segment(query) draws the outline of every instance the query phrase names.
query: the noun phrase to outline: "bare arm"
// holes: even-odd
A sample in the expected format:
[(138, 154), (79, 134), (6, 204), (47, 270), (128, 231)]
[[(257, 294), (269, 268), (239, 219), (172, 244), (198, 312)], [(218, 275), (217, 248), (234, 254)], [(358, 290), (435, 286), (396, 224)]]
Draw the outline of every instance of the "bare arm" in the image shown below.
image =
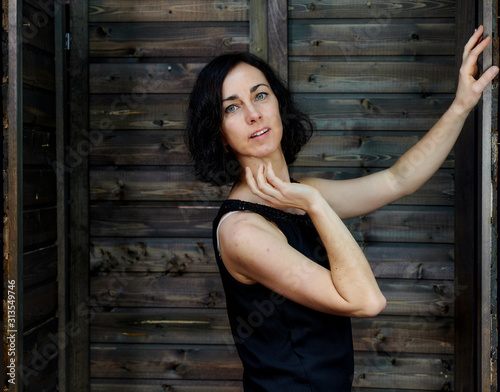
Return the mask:
[(302, 181), (318, 189), (339, 215), (344, 218), (360, 215), (372, 211), (404, 196), (411, 194), (421, 187), (440, 167), (450, 152), (458, 137), (469, 113), (478, 102), (484, 89), (498, 73), (498, 67), (490, 67), (480, 78), (476, 80), (478, 56), (491, 41), (490, 37), (482, 40), (483, 27), (481, 25), (464, 47), (463, 60), (460, 71), (458, 88), (453, 103), (440, 119), (418, 143), (409, 150), (389, 169), (361, 178), (342, 181), (333, 181), (318, 179), (303, 179)]
[(386, 301), (379, 288), (368, 263), (361, 249), (340, 219), (316, 189), (306, 185), (285, 183), (275, 176), (270, 164), (265, 168), (261, 165), (255, 178), (247, 170), (247, 180), (253, 192), (277, 208), (299, 208), (308, 212), (317, 230), (326, 249), (330, 266), (329, 270), (313, 262), (298, 252), (289, 245), (281, 232), (274, 225), (258, 215), (249, 213), (231, 215), (220, 227), (221, 239), (221, 255), (227, 268), (238, 281), (248, 284), (258, 282), (294, 301), (314, 309), (333, 314), (355, 317), (370, 317), (376, 315), (385, 307)]

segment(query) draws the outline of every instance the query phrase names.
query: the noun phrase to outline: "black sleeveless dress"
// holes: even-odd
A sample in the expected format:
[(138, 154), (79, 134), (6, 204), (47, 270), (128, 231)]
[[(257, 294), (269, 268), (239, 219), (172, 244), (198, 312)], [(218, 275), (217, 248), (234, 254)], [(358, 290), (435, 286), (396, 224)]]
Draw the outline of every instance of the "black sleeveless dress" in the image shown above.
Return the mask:
[[(290, 245), (308, 258), (329, 269), (329, 265), (325, 249), (309, 216), (293, 214), (262, 205), (236, 200), (227, 200), (222, 205), (214, 221), (213, 228), (214, 248), (225, 292), (229, 319), (234, 340), (244, 368), (244, 392), (350, 392), (354, 368), (351, 326), (349, 318), (331, 315), (308, 308), (285, 298), (258, 283), (251, 285), (243, 284), (234, 279), (226, 269), (221, 259), (217, 242), (217, 227), (222, 216), (231, 211), (249, 211), (257, 213), (276, 224), (285, 235)], [(287, 277), (293, 285), (293, 273)]]

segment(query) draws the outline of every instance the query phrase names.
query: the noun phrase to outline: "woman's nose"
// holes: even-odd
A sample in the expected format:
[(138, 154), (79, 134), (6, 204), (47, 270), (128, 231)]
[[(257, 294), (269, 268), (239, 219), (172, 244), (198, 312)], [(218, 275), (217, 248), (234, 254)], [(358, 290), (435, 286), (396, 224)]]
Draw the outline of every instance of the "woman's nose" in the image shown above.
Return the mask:
[(258, 109), (255, 105), (250, 105), (248, 106), (247, 107), (247, 111), (246, 116), (247, 114), (247, 119), (248, 123), (252, 123), (256, 121), (262, 117), (262, 115)]

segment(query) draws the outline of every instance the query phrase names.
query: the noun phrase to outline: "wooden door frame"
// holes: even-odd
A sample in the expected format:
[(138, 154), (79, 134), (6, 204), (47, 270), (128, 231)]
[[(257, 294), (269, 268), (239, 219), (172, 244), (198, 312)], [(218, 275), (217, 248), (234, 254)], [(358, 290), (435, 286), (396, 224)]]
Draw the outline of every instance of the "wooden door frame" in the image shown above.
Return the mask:
[[(22, 62), (23, 58), (22, 45), (22, 0), (9, 0), (8, 5), (8, 103), (7, 110), (8, 132), (8, 171), (6, 209), (6, 216), (7, 220), (4, 240), (7, 248), (4, 252), (4, 267), (4, 297), (7, 301), (4, 307), (4, 354), (8, 367), (12, 358), (14, 358), (15, 370), (15, 384), (7, 382), (10, 377), (6, 377), (6, 385), (9, 392), (18, 392), (23, 391), (22, 365), (23, 361), (23, 232), (23, 73)], [(11, 299), (10, 295), (14, 296), (15, 317), (11, 318), (8, 312)], [(9, 351), (12, 342), (15, 346), (13, 351)], [(13, 340), (7, 339), (7, 335), (13, 336)], [(12, 319), (15, 324), (10, 324)]]
[[(497, 229), (496, 216), (497, 204), (496, 191), (497, 187), (498, 139), (498, 81), (496, 80), (483, 92), (482, 121), (482, 130), (479, 134), (481, 139), (480, 176), (481, 180), (480, 247), (480, 295), (481, 303), (479, 323), (479, 360), (480, 370), (479, 391), (497, 391), (497, 357), (498, 339), (496, 307), (497, 294), (496, 239)], [(498, 0), (483, 0), (481, 13), (486, 35), (493, 37), (493, 43), (487, 47), (483, 53), (483, 70), (488, 69), (492, 64), (499, 65), (498, 31)]]
[[(497, 114), (496, 102), (498, 89), (495, 81), (493, 88), (487, 87), (478, 108), (470, 114), (455, 148), (455, 291), (455, 391), (489, 391), (496, 390), (496, 381), (492, 375), (496, 373), (496, 361), (492, 356), (497, 346), (497, 332), (493, 323), (496, 317), (492, 315), (493, 305), (496, 299), (496, 262), (493, 250), (493, 214), (492, 149), (491, 133), (497, 126), (491, 121)], [(463, 47), (476, 27), (482, 23), (485, 27), (485, 36), (498, 37), (496, 18), (496, 7), (491, 1), (459, 0), (456, 3), (456, 55), (457, 75), (462, 59)], [(483, 69), (488, 68), (494, 61), (498, 62), (498, 44), (488, 46), (482, 57)]]
[[(69, 216), (70, 243), (69, 274), (69, 329), (74, 330), (70, 335), (67, 362), (68, 366), (67, 383), (68, 390), (72, 392), (88, 392), (90, 388), (90, 324), (91, 316), (89, 308), (90, 295), (89, 288), (89, 262), (90, 258), (89, 229), (89, 161), (90, 146), (89, 125), (89, 15), (88, 0), (71, 0), (69, 7), (70, 31), (71, 42), (70, 53), (69, 100), (70, 104), (69, 113), (69, 152), (66, 158), (66, 167), (70, 174), (69, 195), (70, 199)], [(67, 158), (72, 154), (73, 160)]]

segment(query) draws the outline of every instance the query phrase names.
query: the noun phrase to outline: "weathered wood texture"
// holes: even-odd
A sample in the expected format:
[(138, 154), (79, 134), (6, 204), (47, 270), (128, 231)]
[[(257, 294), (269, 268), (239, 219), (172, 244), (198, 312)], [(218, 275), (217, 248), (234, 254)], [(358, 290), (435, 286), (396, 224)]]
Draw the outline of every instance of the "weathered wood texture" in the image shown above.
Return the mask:
[(81, 0), (77, 2), (72, 2), (69, 8), (70, 31), (73, 44), (69, 56), (71, 71), (69, 79), (69, 147), (64, 168), (70, 171), (69, 192), (71, 203), (69, 210), (69, 228), (71, 233), (69, 266), (70, 274), (68, 286), (69, 318), (73, 324), (78, 326), (78, 333), (71, 333), (67, 361), (67, 390), (73, 392), (86, 392), (90, 390), (89, 350), (89, 318), (88, 301), (89, 273), (88, 265), (89, 261), (88, 206), (88, 192), (89, 188), (88, 177), (89, 170), (88, 159), (90, 142), (88, 129), (89, 115), (88, 97), (89, 15), (89, 5), (87, 0)]
[[(264, 1), (171, 0), (167, 1), (89, 0), (89, 53), (90, 129), (87, 147), (90, 165), (90, 238), (91, 386), (93, 391), (152, 391), (159, 390), (241, 392), (241, 370), (225, 314), (225, 299), (211, 246), (211, 221), (230, 187), (215, 188), (199, 182), (191, 175), (191, 161), (182, 139), (188, 95), (201, 68), (215, 55), (242, 50), (259, 54), (258, 47), (277, 60), (302, 109), (310, 114), (317, 131), (292, 168), (293, 178), (312, 176), (346, 180), (388, 168), (433, 125), (452, 101), (455, 83), (455, 3), (451, 1), (353, 1), (349, 2), (290, 0), (285, 14), (279, 2), (266, 2), (262, 10), (251, 9)], [(454, 338), (454, 301), (463, 294), (463, 287), (454, 287), (454, 155), (453, 151), (435, 176), (421, 190), (369, 215), (345, 221), (367, 256), (389, 304), (379, 318), (353, 321), (356, 362), (355, 386), (357, 390), (430, 391), (453, 390)], [(414, 156), (414, 166), (427, 157), (428, 150)], [(69, 165), (77, 165), (81, 156), (69, 156)], [(268, 38), (255, 30), (266, 27)], [(51, 136), (39, 133), (40, 140)]]
[(50, 338), (57, 335), (58, 328), (57, 239), (57, 177), (51, 165), (55, 159), (56, 112), (55, 95), (56, 90), (54, 33), (55, 29), (54, 14), (50, 11), (54, 4), (53, 0), (41, 2), (26, 0), (23, 3), (23, 60), (22, 64), (23, 80), (23, 141), (24, 165), (23, 170), (24, 224), (24, 258), (23, 279), (24, 293), (23, 310), (20, 314), (24, 323), (24, 391), (55, 390), (58, 384), (58, 344)]

